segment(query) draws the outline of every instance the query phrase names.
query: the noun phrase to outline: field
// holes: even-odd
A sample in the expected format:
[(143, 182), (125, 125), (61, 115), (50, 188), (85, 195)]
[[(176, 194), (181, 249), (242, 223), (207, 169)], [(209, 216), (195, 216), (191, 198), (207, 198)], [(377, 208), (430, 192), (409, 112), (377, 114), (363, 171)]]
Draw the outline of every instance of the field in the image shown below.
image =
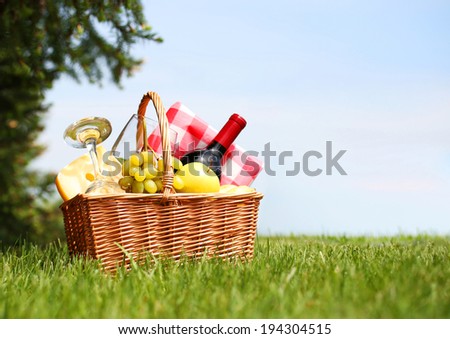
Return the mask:
[(28, 243), (14, 249), (6, 249), (1, 252), (0, 318), (340, 318), (450, 318), (450, 237), (402, 236), (386, 238), (344, 237), (300, 237), (259, 237), (256, 243), (254, 260), (246, 263), (209, 260), (194, 263), (186, 260), (180, 262), (164, 261), (133, 268), (130, 272), (120, 271), (114, 275), (104, 274), (96, 261), (69, 258), (64, 244), (54, 243), (42, 249)]

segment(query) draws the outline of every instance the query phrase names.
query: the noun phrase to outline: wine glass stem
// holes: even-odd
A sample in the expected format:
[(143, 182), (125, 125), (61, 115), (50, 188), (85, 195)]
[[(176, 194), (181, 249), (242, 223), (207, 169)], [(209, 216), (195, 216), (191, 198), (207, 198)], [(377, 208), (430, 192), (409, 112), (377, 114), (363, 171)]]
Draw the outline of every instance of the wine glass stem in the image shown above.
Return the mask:
[(85, 141), (86, 147), (88, 150), (94, 169), (94, 176), (95, 180), (99, 178), (98, 177), (100, 173), (98, 158), (96, 148), (96, 140), (92, 138), (90, 138)]

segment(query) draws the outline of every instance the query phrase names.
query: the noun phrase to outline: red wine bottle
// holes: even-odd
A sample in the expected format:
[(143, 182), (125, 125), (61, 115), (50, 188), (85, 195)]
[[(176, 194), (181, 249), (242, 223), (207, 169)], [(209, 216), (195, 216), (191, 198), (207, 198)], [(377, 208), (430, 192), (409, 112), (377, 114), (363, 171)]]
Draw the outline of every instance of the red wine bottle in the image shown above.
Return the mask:
[(182, 156), (180, 160), (185, 164), (193, 162), (200, 162), (212, 169), (219, 178), (220, 179), (222, 171), (222, 160), (223, 156), (242, 130), (246, 125), (246, 122), (244, 118), (237, 114), (233, 114), (212, 141), (203, 149), (197, 149)]

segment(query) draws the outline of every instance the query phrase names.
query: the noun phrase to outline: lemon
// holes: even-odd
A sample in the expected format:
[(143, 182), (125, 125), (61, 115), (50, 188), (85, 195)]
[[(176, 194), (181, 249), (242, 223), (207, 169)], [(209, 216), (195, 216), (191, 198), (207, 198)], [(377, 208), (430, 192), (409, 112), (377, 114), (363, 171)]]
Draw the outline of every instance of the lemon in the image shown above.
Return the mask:
[(220, 189), (220, 193), (227, 193), (231, 190), (237, 187), (238, 187), (238, 186), (231, 184), (224, 184), (226, 185), (221, 185)]
[(241, 186), (230, 184), (225, 184), (227, 185), (222, 185), (220, 188), (220, 193), (228, 193), (233, 194), (248, 193), (257, 191), (254, 189), (256, 188), (248, 187), (250, 186), (240, 185)]
[(242, 185), (240, 186), (236, 186), (229, 190), (227, 193), (248, 193), (257, 191), (254, 188), (248, 186)]
[(174, 176), (181, 178), (184, 186), (176, 191), (183, 193), (210, 193), (219, 192), (220, 188), (220, 183), (219, 179), (215, 173), (210, 168), (199, 162), (193, 162), (182, 166), (177, 172)]

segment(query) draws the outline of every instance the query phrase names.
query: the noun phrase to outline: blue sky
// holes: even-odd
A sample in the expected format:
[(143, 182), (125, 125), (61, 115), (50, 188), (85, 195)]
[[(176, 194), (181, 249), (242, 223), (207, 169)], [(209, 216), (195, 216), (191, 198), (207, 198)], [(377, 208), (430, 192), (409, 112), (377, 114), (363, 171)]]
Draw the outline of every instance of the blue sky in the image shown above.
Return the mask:
[[(261, 152), (268, 142), (276, 152), (293, 151), (293, 157), (281, 165), (273, 158), (270, 164), (276, 175), (261, 174), (253, 185), (266, 195), (261, 204), (259, 231), (265, 234), (281, 233), (370, 235), (431, 233), (450, 234), (448, 203), (450, 195), (450, 3), (443, 1), (276, 1), (229, 1), (222, 3), (207, 1), (160, 1), (144, 1), (149, 24), (165, 39), (163, 44), (143, 44), (132, 51), (145, 59), (145, 64), (133, 78), (125, 79), (122, 91), (105, 81), (102, 88), (84, 83), (80, 85), (65, 78), (61, 79), (48, 94), (48, 101), (54, 103), (46, 119), (47, 129), (40, 140), (50, 145), (46, 154), (36, 162), (35, 167), (58, 170), (81, 153), (62, 143), (62, 133), (67, 124), (84, 116), (97, 115), (107, 117), (114, 125), (113, 139), (137, 107), (142, 94), (149, 90), (158, 91), (167, 107), (179, 100), (218, 129), (232, 112), (243, 114), (249, 124), (237, 142), (245, 148)], [(347, 150), (339, 162), (348, 174), (310, 177), (302, 173), (296, 176), (286, 176), (286, 172), (311, 149), (325, 154), (326, 141), (332, 141), (334, 153)], [(311, 168), (325, 166), (323, 158), (310, 161)]]

